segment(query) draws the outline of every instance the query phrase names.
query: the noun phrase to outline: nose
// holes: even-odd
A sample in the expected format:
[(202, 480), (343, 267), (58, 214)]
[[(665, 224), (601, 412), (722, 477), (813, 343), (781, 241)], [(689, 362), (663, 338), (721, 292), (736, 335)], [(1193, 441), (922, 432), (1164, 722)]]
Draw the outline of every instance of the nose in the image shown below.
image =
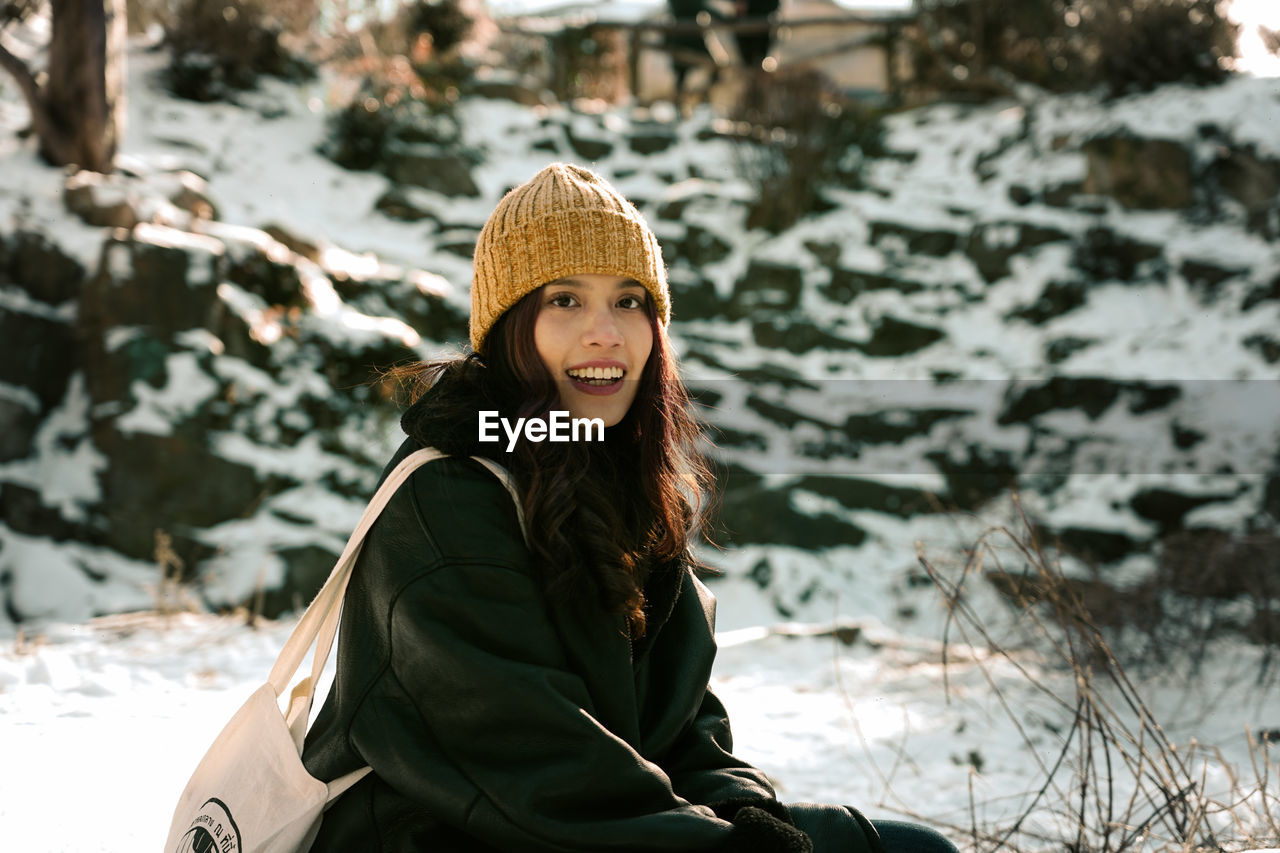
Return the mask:
[(610, 306), (603, 306), (593, 311), (589, 312), (583, 332), (583, 343), (587, 346), (607, 348), (621, 346), (623, 342), (622, 332)]

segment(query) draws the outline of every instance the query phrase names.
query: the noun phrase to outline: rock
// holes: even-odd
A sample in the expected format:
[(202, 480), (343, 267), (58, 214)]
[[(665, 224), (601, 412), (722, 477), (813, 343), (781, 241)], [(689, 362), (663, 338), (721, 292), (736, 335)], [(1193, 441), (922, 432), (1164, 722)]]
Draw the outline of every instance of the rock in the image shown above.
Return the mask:
[(1262, 333), (1258, 333), (1247, 338), (1243, 341), (1243, 345), (1248, 349), (1256, 351), (1268, 364), (1275, 364), (1280, 361), (1280, 340), (1273, 336)]
[(875, 412), (849, 415), (844, 421), (843, 431), (852, 440), (860, 444), (900, 444), (912, 438), (928, 435), (937, 423), (969, 417), (975, 413), (957, 409), (893, 408)]
[(834, 268), (838, 265), (844, 249), (840, 243), (808, 240), (803, 243), (805, 248), (825, 267)]
[(656, 208), (655, 212), (657, 219), (672, 221), (681, 221), (689, 205), (693, 203), (695, 199), (691, 195), (660, 202)]
[(1035, 302), (1011, 312), (1006, 317), (1026, 320), (1034, 325), (1042, 325), (1048, 321), (1063, 315), (1084, 305), (1087, 299), (1087, 286), (1083, 281), (1050, 281)]
[(51, 410), (63, 399), (70, 379), (77, 366), (79, 348), (74, 325), (70, 322), (34, 314), (22, 313), (0, 306), (0, 381), (31, 392), (38, 399), (42, 413)]
[(320, 371), (335, 389), (341, 389), (345, 395), (357, 401), (367, 401), (373, 391), (371, 384), (391, 367), (415, 362), (419, 359), (416, 351), (397, 340), (387, 337), (371, 337), (358, 341), (335, 341), (325, 335), (317, 335), (309, 341), (320, 358)]
[(1151, 384), (1143, 382), (1126, 383), (1125, 392), (1129, 402), (1128, 409), (1131, 414), (1140, 415), (1162, 410), (1181, 399), (1183, 395), (1183, 387), (1178, 384)]
[(119, 176), (108, 176), (82, 169), (64, 180), (63, 201), (67, 210), (89, 225), (130, 229), (143, 220), (137, 209), (137, 204), (123, 184), (123, 178)]
[(837, 500), (844, 507), (851, 510), (871, 510), (901, 517), (908, 517), (933, 511), (933, 502), (927, 493), (917, 489), (890, 486), (879, 482), (852, 477), (837, 477), (812, 475), (800, 478), (795, 484), (795, 488)]
[(712, 319), (725, 316), (726, 304), (720, 297), (713, 282), (698, 275), (683, 266), (670, 268), (668, 276), (669, 284), (672, 294), (673, 317), (678, 321)]
[(1190, 450), (1202, 442), (1208, 437), (1206, 433), (1182, 425), (1175, 419), (1170, 426), (1170, 435), (1173, 445), (1180, 450)]
[(577, 156), (587, 161), (594, 162), (606, 158), (613, 152), (614, 144), (608, 138), (600, 137), (592, 137), (576, 133), (572, 126), (565, 126), (566, 138), (570, 147)]
[(1144, 139), (1127, 136), (1112, 136), (1089, 139), (1082, 148), (1088, 162), (1088, 173), (1084, 183), (1084, 192), (1111, 196), (1127, 209), (1183, 209), (1191, 206), (1193, 178), (1190, 152), (1182, 143), (1170, 140)]
[(24, 231), (7, 236), (0, 235), (0, 286), (15, 286), (37, 301), (52, 305), (59, 305), (78, 297), (86, 276), (83, 266), (42, 234)]
[(446, 251), (468, 261), (472, 260), (480, 231), (468, 228), (453, 228), (442, 232), (436, 236), (436, 248), (441, 251)]
[(305, 304), (301, 275), (298, 267), (299, 259), (289, 246), (273, 237), (264, 230), (231, 225), (215, 221), (200, 224), (200, 233), (213, 237), (223, 245), (225, 257), (221, 270), (224, 279), (259, 297), (269, 306), (300, 306)]
[(274, 240), (280, 243), (297, 255), (316, 263), (320, 262), (320, 247), (317, 243), (293, 232), (284, 226), (272, 223), (263, 226), (262, 231)]
[(1103, 565), (1117, 562), (1141, 549), (1141, 543), (1125, 533), (1081, 527), (1065, 527), (1050, 534), (1062, 549), (1091, 565)]
[(481, 194), (471, 175), (471, 159), (460, 154), (448, 152), (431, 143), (396, 142), (387, 144), (383, 167), (384, 173), (394, 182), (418, 186), (446, 196), (461, 196), (476, 197)]
[(710, 424), (710, 437), (717, 448), (730, 447), (744, 449), (767, 450), (769, 445), (768, 439), (758, 433), (735, 429), (723, 424)]
[(86, 283), (75, 328), (83, 349), (80, 358), (86, 378), (86, 389), (95, 406), (128, 404), (133, 398), (130, 389), (135, 381), (163, 383), (166, 358), (178, 348), (176, 342), (180, 332), (218, 328), (227, 310), (217, 293), (227, 268), (226, 245), (212, 238), (144, 224), (129, 233), (108, 240), (103, 248), (104, 256), (97, 275)]
[(1071, 336), (1065, 336), (1049, 341), (1045, 347), (1045, 360), (1051, 364), (1059, 364), (1067, 359), (1076, 352), (1084, 350), (1098, 342), (1094, 339)]
[(196, 235), (158, 226), (139, 226), (130, 234), (109, 239), (103, 247), (104, 258), (98, 273), (86, 285), (81, 307), (81, 325), (88, 323), (99, 329), (121, 326), (149, 326), (163, 334), (208, 326), (221, 306), (215, 289), (223, 279), (227, 264), (225, 244), (211, 237)]
[(1193, 510), (1210, 503), (1232, 500), (1238, 495), (1234, 492), (1208, 495), (1187, 495), (1162, 488), (1151, 488), (1139, 491), (1130, 498), (1129, 505), (1138, 516), (1157, 523), (1161, 535), (1166, 535), (1182, 528), (1185, 516)]
[(298, 547), (283, 548), (274, 552), (285, 565), (285, 574), (279, 585), (272, 589), (264, 591), (261, 601), (261, 615), (273, 619), (292, 613), (300, 613), (317, 593), (336, 563), (339, 555), (318, 546), (307, 545)]
[(824, 430), (828, 430), (833, 427), (830, 423), (796, 411), (789, 407), (772, 402), (754, 394), (750, 394), (746, 402), (747, 407), (759, 415), (787, 429), (791, 429), (802, 423), (815, 425)]
[(409, 222), (415, 222), (430, 218), (434, 220), (435, 216), (427, 207), (416, 204), (411, 195), (403, 186), (392, 186), (377, 199), (374, 208), (392, 219)]
[(1182, 388), (1175, 384), (1151, 384), (1143, 382), (1125, 382), (1099, 377), (1068, 377), (1056, 376), (1042, 382), (1011, 382), (1006, 392), (1004, 406), (997, 418), (997, 424), (1029, 423), (1042, 414), (1058, 410), (1080, 409), (1091, 421), (1099, 418), (1123, 396), (1129, 403), (1129, 411), (1133, 414), (1142, 414), (1163, 409), (1182, 397)]
[(1270, 283), (1259, 285), (1251, 289), (1242, 302), (1241, 311), (1248, 311), (1260, 304), (1269, 301), (1280, 301), (1280, 275), (1277, 275)]
[(989, 283), (1010, 275), (1009, 261), (1013, 256), (1025, 254), (1044, 244), (1068, 240), (1070, 236), (1057, 229), (1015, 222), (980, 223), (970, 233), (964, 244), (964, 252), (973, 262), (979, 273)]
[(419, 271), (412, 272), (401, 281), (388, 283), (381, 287), (380, 291), (395, 314), (402, 319), (426, 339), (441, 342), (454, 342), (468, 338), (469, 309), (450, 301), (447, 283), (436, 281), (434, 277)]
[(102, 502), (95, 510), (105, 545), (130, 557), (151, 559), (155, 545), (155, 530), (160, 529), (175, 535), (175, 550), (188, 566), (194, 566), (203, 555), (192, 542), (180, 543), (178, 535), (189, 536), (199, 529), (248, 515), (265, 494), (253, 468), (218, 456), (209, 450), (203, 437), (195, 440), (180, 436), (137, 433), (125, 436), (106, 423), (94, 428), (94, 443), (110, 462), (101, 474)]
[(831, 270), (831, 279), (828, 283), (819, 287), (819, 291), (832, 301), (841, 304), (851, 304), (861, 293), (876, 290), (894, 290), (904, 294), (919, 292), (925, 289), (924, 285), (898, 277), (895, 273), (875, 273), (838, 267)]
[(673, 129), (665, 125), (639, 125), (629, 136), (628, 143), (632, 151), (647, 156), (667, 150), (679, 140)]
[(997, 424), (1028, 423), (1040, 415), (1050, 411), (1077, 408), (1083, 411), (1090, 419), (1095, 420), (1108, 410), (1120, 396), (1122, 383), (1104, 378), (1054, 377), (1044, 382), (1025, 386), (1012, 382), (1006, 393), (1004, 407), (997, 418)]
[(1041, 193), (1044, 204), (1053, 207), (1064, 208), (1071, 207), (1075, 204), (1077, 197), (1084, 193), (1084, 183), (1080, 181), (1068, 181), (1062, 183), (1046, 186)]
[(1255, 214), (1266, 210), (1275, 204), (1280, 193), (1280, 161), (1261, 158), (1254, 150), (1226, 149), (1217, 156), (1208, 169), (1208, 176), (1218, 184), (1225, 193), (1243, 206), (1247, 214)]
[(831, 334), (821, 329), (815, 324), (807, 320), (782, 316), (775, 316), (756, 321), (752, 326), (753, 338), (760, 346), (771, 349), (784, 349), (797, 355), (817, 349), (834, 350), (846, 350), (858, 348), (858, 344)]
[(896, 357), (912, 353), (925, 348), (945, 337), (945, 333), (937, 329), (916, 324), (887, 315), (872, 322), (872, 336), (865, 344), (860, 345), (860, 349), (869, 356), (880, 357)]
[(176, 207), (189, 213), (197, 219), (210, 220), (218, 220), (219, 212), (211, 197), (207, 180), (189, 171), (179, 171), (168, 176), (173, 184), (167, 196), (170, 203)]
[(224, 276), (226, 281), (236, 284), (248, 293), (258, 296), (269, 308), (299, 308), (308, 304), (299, 269), (291, 260), (258, 251), (231, 253)]
[(674, 244), (675, 257), (666, 259), (671, 263), (676, 260), (685, 260), (695, 269), (718, 262), (728, 256), (732, 250), (731, 246), (713, 231), (695, 224), (689, 224), (686, 229), (685, 237)]
[(966, 511), (977, 509), (993, 498), (1016, 486), (1018, 469), (1009, 453), (1003, 450), (993, 450), (970, 444), (963, 448), (964, 457), (957, 458), (953, 452), (941, 450), (924, 455), (943, 477), (947, 485), (946, 507), (952, 509)]
[(78, 539), (82, 541), (92, 541), (94, 534), (81, 525), (68, 522), (59, 511), (46, 505), (39, 491), (14, 482), (0, 483), (0, 515), (6, 527), (15, 532), (34, 537), (45, 537), (58, 541)]
[(902, 223), (890, 222), (871, 222), (869, 241), (874, 245), (878, 245), (888, 237), (897, 237), (905, 242), (905, 254), (916, 255), (926, 255), (934, 257), (944, 257), (955, 251), (959, 244), (959, 235), (950, 230), (920, 228)]
[(1119, 235), (1107, 228), (1097, 227), (1086, 232), (1075, 248), (1074, 264), (1092, 281), (1122, 280), (1133, 282), (1142, 268), (1151, 265), (1150, 274), (1159, 276), (1163, 270), (1162, 250), (1160, 246), (1145, 243)]
[(736, 467), (726, 472), (722, 479), (723, 497), (713, 529), (724, 530), (723, 541), (726, 545), (768, 544), (792, 546), (812, 551), (824, 548), (857, 545), (865, 540), (867, 534), (861, 528), (829, 513), (808, 514), (794, 508), (789, 487), (770, 489), (760, 476)]
[(1227, 267), (1202, 261), (1187, 260), (1182, 264), (1180, 271), (1183, 278), (1191, 286), (1207, 293), (1213, 293), (1225, 280), (1248, 273), (1248, 269)]
[(1010, 184), (1008, 191), (1009, 199), (1015, 204), (1021, 207), (1025, 207), (1035, 200), (1035, 195), (1029, 188), (1024, 185), (1018, 184)]
[[(39, 426), (39, 412), (32, 406), (10, 396), (0, 388), (0, 464), (26, 457), (32, 450), (36, 433)], [(8, 524), (9, 516), (7, 511), (0, 515)]]
[(788, 313), (798, 308), (804, 282), (803, 270), (792, 266), (761, 260), (751, 260), (744, 276), (737, 282), (727, 307), (731, 318), (756, 318), (761, 311)]

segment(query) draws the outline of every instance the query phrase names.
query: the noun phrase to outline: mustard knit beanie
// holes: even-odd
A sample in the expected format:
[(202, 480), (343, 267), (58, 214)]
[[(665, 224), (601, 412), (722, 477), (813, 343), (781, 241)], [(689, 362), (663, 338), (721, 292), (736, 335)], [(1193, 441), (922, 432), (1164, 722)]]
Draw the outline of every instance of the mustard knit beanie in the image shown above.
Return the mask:
[(473, 349), (480, 353), (486, 337), (496, 320), (527, 294), (554, 280), (580, 274), (603, 274), (630, 278), (644, 286), (653, 298), (659, 321), (666, 327), (670, 317), (669, 292), (659, 244), (640, 212), (602, 177), (584, 168), (557, 162), (545, 168), (526, 183), (508, 192), (491, 214), (476, 242), (471, 297), (470, 338)]

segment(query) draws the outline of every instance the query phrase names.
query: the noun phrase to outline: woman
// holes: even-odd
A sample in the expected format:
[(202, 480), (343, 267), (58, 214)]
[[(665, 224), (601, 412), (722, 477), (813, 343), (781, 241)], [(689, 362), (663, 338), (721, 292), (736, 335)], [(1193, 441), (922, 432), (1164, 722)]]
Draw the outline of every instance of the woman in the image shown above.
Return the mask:
[[(435, 446), (453, 457), (421, 467), (394, 497), (367, 538), (345, 600), (335, 684), (307, 739), (304, 762), (316, 777), (328, 780), (368, 764), (374, 771), (342, 797), (325, 817), (313, 851), (874, 851), (883, 849), (875, 828), (851, 808), (779, 805), (765, 774), (733, 756), (727, 715), (707, 686), (715, 651), (712, 598), (692, 574), (688, 546), (708, 477), (693, 445), (699, 436), (665, 333), (671, 309), (658, 242), (636, 209), (599, 176), (577, 167), (555, 163), (503, 198), (478, 237), (472, 290), (471, 355), (417, 370), (419, 395), (401, 421), (409, 437), (387, 469), (419, 446)], [(540, 433), (510, 426), (550, 420), (556, 409), (603, 426), (569, 441), (535, 440)], [(472, 455), (490, 457), (509, 469), (521, 494), (524, 526), (505, 488)], [(895, 837), (931, 840), (926, 831), (886, 824), (890, 852)], [(506, 423), (497, 441), (482, 427)]]

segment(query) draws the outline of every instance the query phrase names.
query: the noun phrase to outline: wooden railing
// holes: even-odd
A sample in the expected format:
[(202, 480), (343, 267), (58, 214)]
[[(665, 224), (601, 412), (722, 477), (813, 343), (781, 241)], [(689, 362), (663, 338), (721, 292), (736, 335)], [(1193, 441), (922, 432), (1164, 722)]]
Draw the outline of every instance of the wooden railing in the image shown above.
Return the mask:
[[(901, 13), (868, 15), (851, 11), (847, 14), (788, 18), (777, 16), (746, 18), (715, 18), (705, 13), (696, 20), (659, 19), (636, 21), (613, 20), (590, 13), (568, 16), (543, 17), (533, 16), (504, 19), (498, 22), (500, 30), (511, 34), (543, 38), (553, 42), (568, 31), (589, 28), (622, 33), (626, 39), (628, 59), (629, 84), (633, 93), (641, 88), (641, 52), (646, 49), (668, 54), (677, 53), (686, 64), (724, 67), (734, 63), (728, 51), (716, 49), (719, 33), (745, 34), (776, 33), (779, 39), (786, 38), (788, 32), (805, 28), (862, 25), (873, 29), (819, 50), (790, 58), (790, 64), (817, 62), (849, 51), (875, 46), (884, 48), (886, 94), (893, 97), (899, 85), (894, 61), (895, 47), (901, 35), (901, 28), (915, 19), (913, 15)], [(708, 41), (707, 54), (668, 48), (660, 39), (645, 43), (644, 36), (690, 35), (699, 33)]]

